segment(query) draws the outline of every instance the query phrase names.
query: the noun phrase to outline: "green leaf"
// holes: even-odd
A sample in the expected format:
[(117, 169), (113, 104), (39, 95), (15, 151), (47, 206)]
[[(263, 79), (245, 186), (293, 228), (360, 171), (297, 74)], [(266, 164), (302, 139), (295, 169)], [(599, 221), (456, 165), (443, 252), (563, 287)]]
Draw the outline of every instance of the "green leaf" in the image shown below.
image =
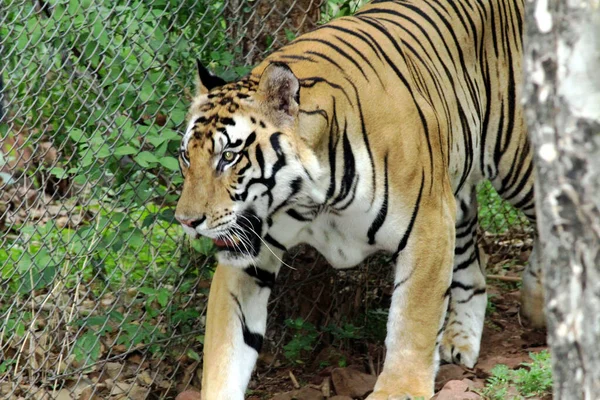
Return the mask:
[(178, 171), (179, 169), (179, 163), (177, 159), (176, 158), (167, 156), (160, 159), (160, 164), (164, 166), (166, 168), (172, 171)]
[(145, 168), (152, 166), (150, 165), (159, 161), (156, 156), (152, 153), (147, 151), (144, 151), (134, 157), (134, 160), (141, 166)]
[(197, 240), (195, 240), (191, 241), (192, 247), (199, 253), (205, 256), (208, 256), (212, 254), (214, 250), (214, 246), (212, 240), (208, 238), (204, 237), (202, 237)]
[(120, 146), (115, 149), (114, 154), (114, 155), (119, 156), (134, 154), (138, 152), (138, 149), (135, 148), (129, 145), (123, 145), (125, 146)]
[(188, 349), (187, 354), (188, 357), (200, 363), (201, 359), (198, 353), (191, 349)]
[(137, 290), (143, 294), (149, 295), (152, 296), (156, 296), (157, 292), (157, 290), (152, 288), (146, 287), (141, 287)]
[(16, 359), (8, 358), (0, 364), (0, 374), (5, 374), (8, 369), (9, 366), (16, 363)]
[(113, 152), (110, 147), (106, 144), (102, 144), (98, 150), (97, 151), (95, 155), (98, 158), (105, 158), (110, 157), (113, 153)]
[(156, 90), (155, 85), (149, 82), (144, 82), (141, 87), (140, 94), (139, 92), (139, 97), (142, 102), (147, 102), (152, 99), (155, 95), (156, 94)]
[(59, 179), (63, 179), (66, 178), (67, 175), (64, 169), (59, 167), (55, 167), (50, 170), (50, 173)]
[(84, 132), (80, 129), (76, 128), (71, 128), (69, 135), (71, 139), (78, 143), (83, 141), (87, 139)]
[(99, 339), (94, 331), (88, 331), (82, 335), (76, 340), (74, 348), (74, 353), (76, 358), (80, 363), (87, 359), (88, 363), (93, 364), (98, 360), (100, 353), (100, 341)]
[(170, 296), (170, 292), (166, 288), (163, 288), (159, 289), (158, 294), (156, 298), (157, 302), (163, 307), (166, 307), (169, 301)]
[(176, 110), (178, 109), (174, 110), (170, 113), (170, 119), (173, 123), (174, 126), (178, 126), (184, 122), (186, 114), (186, 111), (182, 110)]

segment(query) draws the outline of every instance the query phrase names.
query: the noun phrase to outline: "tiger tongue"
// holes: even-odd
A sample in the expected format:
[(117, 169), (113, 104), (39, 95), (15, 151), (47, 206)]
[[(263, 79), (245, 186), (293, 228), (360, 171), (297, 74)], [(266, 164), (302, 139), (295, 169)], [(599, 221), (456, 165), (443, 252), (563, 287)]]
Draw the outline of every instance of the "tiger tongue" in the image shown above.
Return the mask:
[(232, 247), (236, 244), (235, 243), (234, 241), (227, 238), (217, 238), (212, 240), (216, 247)]

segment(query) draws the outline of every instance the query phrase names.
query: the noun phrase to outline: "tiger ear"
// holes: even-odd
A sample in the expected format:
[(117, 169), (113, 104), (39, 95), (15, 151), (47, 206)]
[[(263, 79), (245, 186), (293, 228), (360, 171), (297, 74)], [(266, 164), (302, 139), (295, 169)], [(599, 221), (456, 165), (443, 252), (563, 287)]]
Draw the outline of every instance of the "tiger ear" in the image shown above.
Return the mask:
[(258, 93), (263, 105), (265, 112), (271, 116), (276, 123), (293, 123), (297, 116), (299, 107), (299, 95), (300, 83), (289, 67), (283, 63), (273, 63), (266, 67), (261, 76), (258, 87)]
[(197, 59), (196, 94), (201, 95), (208, 93), (212, 89), (226, 84), (227, 82), (221, 78), (212, 74), (203, 66), (201, 62)]

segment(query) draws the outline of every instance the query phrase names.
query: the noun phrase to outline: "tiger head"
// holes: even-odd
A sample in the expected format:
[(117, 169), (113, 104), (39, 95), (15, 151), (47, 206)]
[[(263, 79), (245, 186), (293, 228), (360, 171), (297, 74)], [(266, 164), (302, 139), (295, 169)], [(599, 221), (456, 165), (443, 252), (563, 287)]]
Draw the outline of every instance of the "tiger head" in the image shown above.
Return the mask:
[(184, 180), (182, 192), (176, 208), (176, 217), (187, 233), (194, 237), (201, 235), (212, 239), (217, 249), (219, 262), (243, 267), (255, 261), (265, 243), (263, 239), (277, 215), (295, 203), (305, 201), (316, 203), (322, 200), (320, 192), (314, 188), (314, 182), (319, 178), (321, 169), (315, 154), (298, 134), (299, 118), (299, 81), (285, 64), (274, 63), (265, 68), (259, 79), (247, 78), (228, 84), (211, 74), (199, 64), (198, 69), (198, 91), (188, 113), (188, 126), (181, 143), (179, 161)]

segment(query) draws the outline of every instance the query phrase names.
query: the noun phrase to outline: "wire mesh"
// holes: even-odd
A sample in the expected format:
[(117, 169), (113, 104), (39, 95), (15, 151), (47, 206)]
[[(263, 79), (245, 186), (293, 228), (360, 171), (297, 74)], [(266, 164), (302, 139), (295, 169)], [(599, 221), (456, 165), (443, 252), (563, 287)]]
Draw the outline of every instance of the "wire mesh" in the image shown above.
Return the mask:
[[(206, 300), (213, 264), (211, 245), (204, 241), (187, 242), (172, 217), (181, 180), (175, 156), (193, 86), (195, 58), (209, 61), (208, 67), (228, 80), (244, 74), (267, 53), (334, 16), (351, 12), (361, 1), (287, 0), (276, 2), (261, 0), (63, 0), (31, 1), (4, 0), (0, 14), (0, 275), (0, 397), (11, 399), (119, 399), (172, 398), (189, 384), (198, 387)], [(272, 327), (271, 345), (277, 352), (289, 337), (287, 318), (299, 317), (315, 325), (342, 324), (352, 313), (331, 310), (334, 304), (355, 310), (353, 316), (368, 315), (365, 308), (379, 310), (387, 289), (369, 284), (366, 273), (374, 265), (386, 264), (381, 258), (364, 263), (358, 273), (314, 270), (324, 262), (309, 251), (300, 251), (289, 261), (312, 268), (284, 271), (271, 305)], [(520, 216), (497, 201), (488, 185), (481, 190), (483, 236), (488, 253), (512, 257), (506, 246), (495, 247), (501, 238), (513, 248), (527, 246), (527, 228)], [(320, 293), (302, 294), (316, 276), (326, 276), (337, 290), (312, 285)], [(328, 292), (351, 295), (352, 302), (332, 301)], [(303, 296), (313, 300), (311, 307), (289, 301)], [(296, 296), (285, 296), (295, 289)]]

